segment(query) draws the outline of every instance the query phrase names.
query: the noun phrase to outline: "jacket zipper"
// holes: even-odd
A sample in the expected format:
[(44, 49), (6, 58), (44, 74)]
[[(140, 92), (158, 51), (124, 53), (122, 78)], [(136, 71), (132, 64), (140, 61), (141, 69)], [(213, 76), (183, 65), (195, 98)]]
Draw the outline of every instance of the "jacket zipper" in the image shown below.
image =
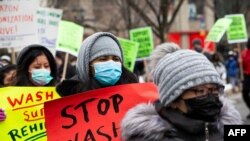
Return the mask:
[(209, 141), (209, 133), (208, 126), (208, 122), (205, 122), (205, 141)]

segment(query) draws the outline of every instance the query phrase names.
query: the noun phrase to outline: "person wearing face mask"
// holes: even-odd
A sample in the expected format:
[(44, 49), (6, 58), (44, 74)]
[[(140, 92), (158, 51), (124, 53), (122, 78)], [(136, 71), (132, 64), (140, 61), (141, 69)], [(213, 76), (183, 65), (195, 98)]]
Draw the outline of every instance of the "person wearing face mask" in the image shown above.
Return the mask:
[(55, 59), (54, 58), (50, 51), (45, 47), (40, 45), (31, 45), (26, 47), (22, 50), (17, 58), (17, 63), (16, 78), (14, 81), (14, 85), (17, 86), (55, 86), (56, 82), (57, 71)]
[[(152, 71), (154, 83), (158, 86), (159, 96), (159, 100), (153, 103), (144, 104), (139, 104), (128, 111), (122, 120), (121, 125), (121, 132), (123, 141), (197, 141), (206, 140), (217, 141), (224, 140), (223, 133), (224, 135), (224, 125), (229, 124), (242, 124), (241, 117), (238, 111), (228, 104), (222, 96), (224, 87), (221, 78), (211, 62), (203, 55), (194, 51), (181, 49), (178, 46), (169, 44), (166, 48), (162, 48), (157, 51), (152, 53), (154, 65), (150, 66), (155, 68)], [(157, 52), (159, 56), (155, 57)]]
[(122, 49), (117, 39), (113, 34), (106, 32), (99, 32), (90, 36), (84, 40), (81, 46), (78, 56), (76, 64), (76, 75), (70, 79), (63, 81), (56, 86), (57, 92), (62, 96), (66, 96), (79, 93), (90, 90), (112, 86), (131, 83), (137, 83), (138, 81), (137, 77), (131, 72), (126, 69), (123, 64), (123, 54)]
[[(13, 86), (33, 86), (37, 87), (42, 86), (55, 86), (57, 72), (56, 63), (53, 56), (49, 50), (45, 47), (40, 45), (29, 45), (22, 50), (17, 58), (16, 71), (16, 75), (13, 81), (12, 87)], [(3, 109), (0, 108), (0, 121), (4, 121), (7, 117)]]

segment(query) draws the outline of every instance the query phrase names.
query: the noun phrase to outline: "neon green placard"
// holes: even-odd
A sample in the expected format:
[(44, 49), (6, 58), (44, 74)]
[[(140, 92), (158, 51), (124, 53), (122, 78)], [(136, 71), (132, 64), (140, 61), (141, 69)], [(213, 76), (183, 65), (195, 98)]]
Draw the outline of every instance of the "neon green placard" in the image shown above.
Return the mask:
[(133, 72), (136, 59), (139, 46), (139, 43), (131, 41), (126, 39), (118, 38), (119, 41), (121, 45), (123, 50), (124, 62), (125, 67), (131, 71), (132, 72)]
[(130, 35), (130, 40), (136, 42), (140, 43), (139, 44), (139, 49), (137, 54), (137, 58), (146, 57), (148, 57), (153, 49), (154, 43), (153, 45), (153, 40), (152, 31), (151, 27), (145, 27), (141, 28), (133, 29), (129, 31)]
[(231, 19), (221, 18), (222, 19), (218, 19), (211, 29), (205, 40), (205, 41), (218, 42), (219, 42), (222, 37), (227, 29), (231, 23), (232, 21)]
[(83, 36), (84, 29), (83, 27), (76, 24), (72, 22), (66, 21), (61, 21), (60, 24), (59, 29), (59, 33), (57, 43), (57, 50), (63, 51), (71, 54), (75, 56), (77, 56), (78, 52), (80, 48)]
[(231, 15), (227, 15), (224, 17), (232, 20), (232, 22), (227, 31), (227, 38), (229, 43), (234, 43), (247, 42), (248, 37), (246, 27), (245, 19), (243, 14), (235, 14)]

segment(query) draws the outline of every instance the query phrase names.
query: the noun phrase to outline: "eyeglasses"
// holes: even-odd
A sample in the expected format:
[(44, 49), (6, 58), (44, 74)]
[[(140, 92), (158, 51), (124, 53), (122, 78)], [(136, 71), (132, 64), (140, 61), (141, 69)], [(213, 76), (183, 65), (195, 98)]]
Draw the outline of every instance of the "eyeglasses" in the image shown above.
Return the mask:
[(202, 97), (206, 96), (205, 97), (209, 95), (209, 94), (217, 96), (219, 96), (223, 93), (224, 89), (223, 87), (217, 86), (215, 87), (204, 87), (192, 88), (187, 91), (193, 91), (195, 93), (196, 97)]

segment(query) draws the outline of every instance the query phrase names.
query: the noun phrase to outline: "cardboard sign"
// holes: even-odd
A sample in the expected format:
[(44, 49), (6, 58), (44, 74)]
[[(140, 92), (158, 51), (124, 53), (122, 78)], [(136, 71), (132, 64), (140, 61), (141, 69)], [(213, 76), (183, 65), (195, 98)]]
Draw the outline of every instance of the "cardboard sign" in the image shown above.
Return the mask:
[(48, 141), (59, 141), (63, 140), (68, 141), (85, 141), (89, 140), (94, 141), (121, 141), (120, 128), (120, 123), (126, 112), (131, 108), (140, 103), (145, 102), (152, 102), (156, 100), (158, 96), (156, 86), (152, 83), (138, 83), (136, 84), (129, 84), (116, 86), (94, 90), (87, 92), (66, 97), (56, 100), (45, 103), (45, 113)]
[(62, 17), (62, 10), (60, 9), (42, 8), (39, 8), (37, 11), (38, 32), (38, 35), (40, 44), (41, 44), (49, 48), (56, 48), (56, 43), (58, 34), (59, 24)]
[(31, 44), (38, 43), (37, 29), (37, 25), (36, 12), (39, 6), (39, 1), (37, 0), (21, 0), (23, 1), (17, 0), (1, 0), (0, 5), (0, 25), (1, 23), (0, 30), (0, 48), (21, 47), (23, 47)]
[(63, 51), (71, 54), (75, 56), (77, 56), (78, 53), (80, 48), (83, 36), (84, 30), (84, 28), (83, 27), (72, 22), (66, 21), (61, 21), (60, 23), (59, 30), (59, 34), (57, 42), (57, 50)]
[(54, 87), (8, 87), (4, 88), (0, 88), (0, 108), (4, 109), (7, 115), (7, 117), (5, 121), (0, 122), (0, 140), (3, 141), (47, 141), (46, 130), (45, 128), (44, 109), (43, 105), (45, 101), (53, 100), (54, 99), (59, 98), (59, 96), (56, 92)]
[(231, 15), (226, 15), (225, 18), (233, 20), (232, 21), (232, 22), (227, 31), (227, 37), (228, 41), (230, 44), (233, 43), (247, 42), (248, 38), (247, 32), (245, 19), (243, 14), (235, 14)]
[(120, 38), (118, 38), (119, 42), (121, 45), (123, 50), (124, 62), (125, 67), (132, 72), (133, 72), (136, 59), (139, 45), (139, 43), (124, 39)]
[(218, 19), (211, 29), (205, 40), (205, 41), (210, 42), (208, 41), (213, 42), (217, 42), (215, 43), (219, 42), (226, 31), (231, 23), (232, 23), (232, 20), (231, 19), (221, 18), (219, 19)]
[(130, 30), (129, 32), (130, 36), (130, 40), (136, 42), (140, 43), (139, 44), (139, 48), (137, 56), (137, 58), (148, 57), (153, 49), (154, 47), (152, 31), (151, 27), (142, 27), (144, 28), (139, 28)]

